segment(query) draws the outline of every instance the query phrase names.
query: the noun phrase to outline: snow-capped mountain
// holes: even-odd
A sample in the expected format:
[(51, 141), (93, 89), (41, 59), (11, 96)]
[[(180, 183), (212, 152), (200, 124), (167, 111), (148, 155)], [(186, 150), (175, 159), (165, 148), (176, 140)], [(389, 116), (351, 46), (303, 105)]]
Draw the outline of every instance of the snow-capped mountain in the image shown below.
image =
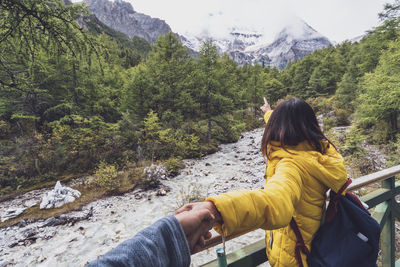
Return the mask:
[(245, 50), (247, 47), (252, 46), (259, 42), (259, 38), (263, 35), (256, 32), (250, 31), (240, 30), (233, 28), (230, 32), (228, 38), (220, 38), (208, 35), (209, 36), (201, 36), (185, 35), (182, 41), (184, 45), (196, 51), (199, 51), (205, 39), (212, 39), (214, 43), (217, 47), (220, 53), (229, 53), (229, 51), (240, 50)]
[[(283, 68), (289, 63), (300, 59), (318, 49), (323, 49), (333, 44), (330, 41), (311, 27), (301, 19), (293, 19), (290, 23), (279, 32), (272, 43), (268, 42), (261, 30), (260, 32), (241, 29), (232, 29), (227, 37), (218, 39), (211, 36), (205, 38), (212, 39), (220, 52), (229, 54), (239, 65), (248, 64), (261, 64), (266, 66)], [(198, 52), (205, 37), (186, 36), (181, 40), (186, 46)]]
[[(268, 36), (273, 30), (266, 25), (258, 24), (257, 27), (247, 26), (240, 26), (232, 27), (233, 22), (229, 23), (220, 16), (211, 16), (205, 22), (204, 29), (196, 34), (178, 34), (181, 41), (193, 53), (200, 51), (203, 42), (208, 39), (212, 39), (217, 48), (220, 53), (228, 53), (239, 65), (250, 64), (261, 64), (266, 66), (283, 68), (289, 63), (300, 59), (306, 55), (318, 49), (325, 48), (332, 44), (328, 39), (319, 33), (302, 20), (297, 18), (291, 19), (276, 36), (272, 43)], [(112, 1), (106, 0), (83, 0), (89, 7), (89, 11), (95, 15), (99, 20), (108, 26), (129, 36), (129, 37), (138, 36), (152, 43), (161, 35), (171, 32), (171, 28), (165, 21), (142, 14), (135, 11), (130, 3), (119, 0)]]
[(302, 20), (297, 20), (297, 24), (288, 26), (280, 32), (272, 43), (265, 47), (257, 48), (249, 47), (247, 51), (252, 54), (258, 63), (263, 63), (268, 57), (270, 60), (269, 65), (281, 68), (285, 67), (289, 63), (300, 59), (318, 49), (323, 49), (333, 44), (325, 37), (316, 31)]

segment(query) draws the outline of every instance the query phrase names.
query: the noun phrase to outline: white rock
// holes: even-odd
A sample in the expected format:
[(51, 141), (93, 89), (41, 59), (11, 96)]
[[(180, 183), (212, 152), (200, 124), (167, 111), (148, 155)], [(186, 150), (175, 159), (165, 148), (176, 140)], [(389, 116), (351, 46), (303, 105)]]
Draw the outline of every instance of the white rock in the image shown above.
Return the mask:
[(63, 187), (59, 181), (58, 180), (53, 190), (48, 192), (43, 196), (42, 201), (40, 205), (40, 209), (43, 209), (58, 208), (64, 205), (65, 204), (73, 202), (77, 198), (81, 197), (81, 193), (77, 190), (67, 187)]
[(167, 177), (168, 172), (165, 166), (161, 165), (156, 165), (152, 164), (152, 165), (145, 168), (143, 172), (143, 176), (150, 178), (155, 181), (164, 180), (165, 180), (169, 177)]
[(39, 201), (33, 200), (28, 200), (24, 202), (23, 205), (28, 208), (35, 206), (38, 202)]
[(1, 217), (1, 222), (3, 222), (9, 219), (16, 217), (22, 213), (27, 209), (25, 208), (9, 208)]

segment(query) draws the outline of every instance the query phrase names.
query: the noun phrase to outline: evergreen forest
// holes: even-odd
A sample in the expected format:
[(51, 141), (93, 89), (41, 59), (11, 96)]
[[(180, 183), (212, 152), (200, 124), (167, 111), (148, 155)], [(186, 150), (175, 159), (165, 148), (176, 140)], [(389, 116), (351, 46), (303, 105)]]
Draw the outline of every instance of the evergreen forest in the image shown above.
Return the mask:
[[(366, 145), (373, 145), (384, 151), (387, 167), (400, 163), (400, 137), (399, 122), (400, 100), (400, 0), (386, 5), (380, 14), (381, 24), (372, 29), (358, 42), (344, 42), (310, 54), (280, 70), (259, 65), (238, 66), (228, 55), (219, 55), (211, 40), (204, 43), (198, 55), (194, 55), (181, 44), (177, 36), (172, 33), (161, 36), (153, 45), (137, 37), (130, 39), (99, 22), (82, 4), (64, 5), (61, 0), (1, 0), (0, 5), (0, 196), (82, 176), (96, 174), (99, 178), (93, 183), (104, 188), (105, 192), (121, 192), (139, 184), (152, 187), (152, 181), (140, 179), (141, 168), (156, 162), (163, 163), (171, 174), (176, 174), (182, 166), (182, 159), (199, 157), (217, 151), (219, 143), (236, 142), (242, 132), (264, 126), (260, 109), (264, 96), (273, 106), (281, 100), (293, 96), (302, 98), (310, 103), (323, 122), (325, 132), (349, 160), (349, 164), (364, 174), (375, 170), (368, 161)], [(335, 129), (342, 126), (349, 126), (345, 138), (336, 136)]]

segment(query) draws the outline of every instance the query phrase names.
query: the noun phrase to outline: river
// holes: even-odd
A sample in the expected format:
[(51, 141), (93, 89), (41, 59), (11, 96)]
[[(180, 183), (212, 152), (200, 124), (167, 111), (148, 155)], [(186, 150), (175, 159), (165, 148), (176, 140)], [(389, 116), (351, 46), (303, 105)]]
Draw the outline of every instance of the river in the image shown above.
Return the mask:
[[(81, 221), (73, 225), (47, 226), (43, 227), (45, 221), (40, 221), (28, 224), (0, 229), (0, 267), (8, 265), (17, 266), (82, 266), (102, 255), (156, 220), (166, 215), (171, 214), (189, 198), (195, 196), (205, 197), (211, 195), (238, 189), (251, 189), (262, 188), (264, 181), (264, 174), (265, 164), (260, 151), (260, 144), (263, 128), (241, 134), (239, 141), (235, 143), (221, 145), (219, 151), (200, 159), (185, 160), (185, 167), (177, 177), (162, 181), (164, 185), (170, 187), (171, 191), (164, 196), (157, 196), (155, 191), (133, 191), (120, 196), (111, 197), (95, 201), (83, 207), (82, 211), (70, 212), (68, 216), (85, 213), (92, 209), (94, 214), (90, 219)], [(263, 238), (265, 234), (261, 229), (227, 242), (227, 253)], [(16, 199), (0, 203), (0, 211), (19, 204), (38, 201), (44, 192), (41, 190), (28, 193)], [(216, 258), (215, 247), (192, 256), (192, 266), (198, 266)], [(35, 239), (30, 242), (21, 243), (17, 242), (20, 236), (35, 235)]]

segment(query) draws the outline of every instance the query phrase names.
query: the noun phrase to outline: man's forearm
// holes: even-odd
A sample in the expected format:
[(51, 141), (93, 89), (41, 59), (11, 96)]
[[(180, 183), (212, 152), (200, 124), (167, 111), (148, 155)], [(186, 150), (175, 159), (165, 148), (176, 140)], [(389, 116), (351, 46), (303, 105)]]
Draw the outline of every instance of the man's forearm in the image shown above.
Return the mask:
[(144, 229), (132, 238), (122, 243), (99, 259), (92, 262), (88, 265), (89, 267), (100, 266), (149, 266), (153, 267), (170, 266), (185, 267), (190, 265), (190, 252), (182, 226), (174, 216), (168, 216), (159, 220), (150, 226)]

